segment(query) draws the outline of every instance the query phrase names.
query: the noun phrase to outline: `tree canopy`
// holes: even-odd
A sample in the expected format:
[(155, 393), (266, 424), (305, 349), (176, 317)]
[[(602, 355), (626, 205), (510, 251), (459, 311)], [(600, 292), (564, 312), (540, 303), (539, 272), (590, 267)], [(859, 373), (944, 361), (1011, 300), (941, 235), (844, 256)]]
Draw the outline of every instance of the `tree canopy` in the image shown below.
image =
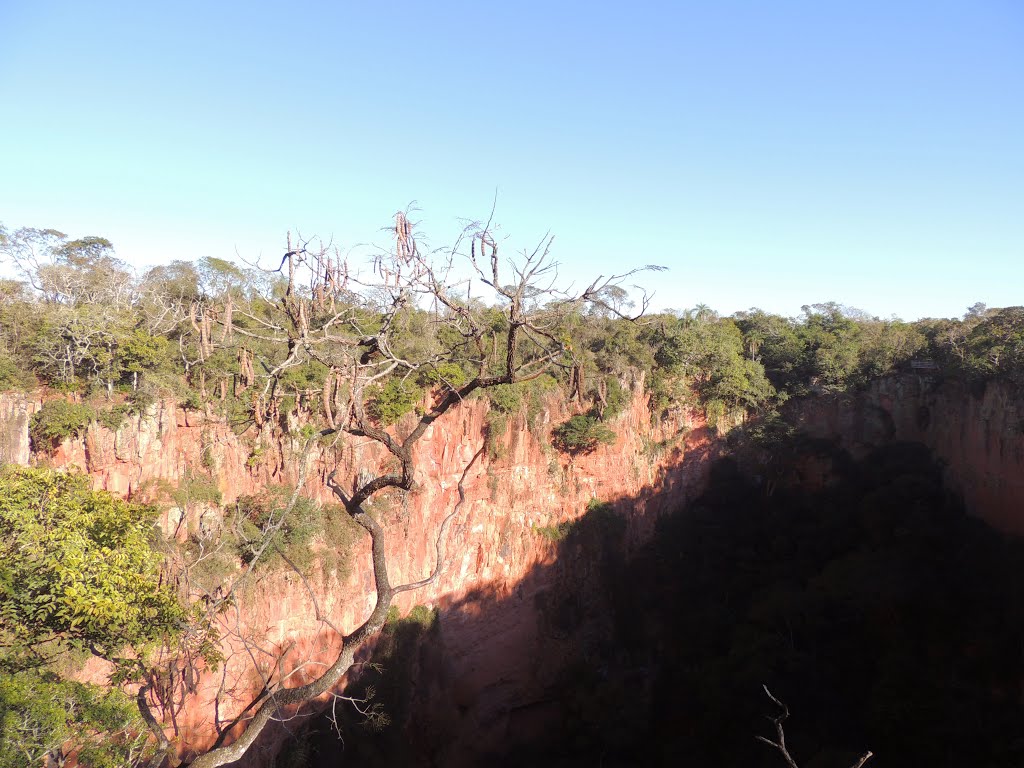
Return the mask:
[(94, 765), (116, 765), (130, 754), (137, 758), (145, 752), (136, 738), (144, 727), (132, 700), (122, 692), (76, 681), (67, 675), (75, 660), (92, 653), (111, 663), (114, 679), (136, 679), (147, 667), (152, 652), (173, 644), (187, 622), (187, 610), (161, 578), (161, 555), (155, 549), (154, 509), (91, 490), (88, 477), (51, 470), (7, 466), (0, 468), (0, 669), (5, 673), (0, 689), (0, 765), (23, 765), (47, 755), (54, 759), (72, 750), (85, 752)]

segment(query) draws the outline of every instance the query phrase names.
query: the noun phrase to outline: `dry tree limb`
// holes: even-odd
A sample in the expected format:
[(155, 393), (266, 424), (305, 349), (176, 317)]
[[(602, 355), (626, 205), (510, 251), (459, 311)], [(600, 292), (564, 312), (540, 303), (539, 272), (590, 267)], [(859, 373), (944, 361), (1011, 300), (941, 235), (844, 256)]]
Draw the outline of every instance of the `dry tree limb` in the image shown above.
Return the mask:
[[(783, 722), (791, 715), (788, 706), (773, 695), (766, 685), (762, 685), (763, 689), (769, 698), (781, 711), (777, 716), (769, 718), (775, 727), (776, 735), (776, 741), (759, 735), (755, 738), (779, 751), (789, 768), (800, 768), (790, 753), (786, 744)], [(870, 750), (863, 754), (851, 768), (862, 768), (869, 759), (874, 755)]]

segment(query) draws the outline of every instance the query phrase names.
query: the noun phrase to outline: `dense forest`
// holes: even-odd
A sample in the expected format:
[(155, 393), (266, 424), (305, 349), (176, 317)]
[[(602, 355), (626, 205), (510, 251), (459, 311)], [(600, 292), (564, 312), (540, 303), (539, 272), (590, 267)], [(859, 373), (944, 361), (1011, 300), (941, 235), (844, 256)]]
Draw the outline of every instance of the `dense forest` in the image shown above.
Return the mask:
[[(752, 460), (760, 442), (799, 439), (769, 429), (786, 399), (860, 388), (875, 378), (910, 369), (980, 384), (997, 378), (1024, 385), (1024, 308), (971, 307), (962, 319), (883, 320), (834, 303), (809, 305), (789, 319), (754, 309), (723, 318), (707, 307), (654, 313), (614, 281), (598, 282), (575, 298), (533, 287), (529, 270), (511, 285), (456, 277), (437, 278), (408, 242), (398, 222), (398, 260), (375, 259), (356, 273), (330, 248), (289, 240), (284, 259), (266, 269), (211, 257), (157, 266), (137, 275), (102, 237), (70, 238), (56, 230), (0, 229), (0, 253), (16, 277), (0, 280), (0, 390), (47, 391), (47, 402), (31, 421), (32, 448), (41, 456), (96, 421), (112, 429), (164, 398), (223, 419), (259, 453), (258, 435), (275, 430), (311, 441), (328, 429), (389, 441), (390, 427), (412, 413), (424, 427), (464, 396), (489, 398), (491, 436), (508, 427), (508, 413), (525, 411), (528, 423), (553, 395), (573, 403), (577, 414), (552, 429), (552, 447), (568, 454), (586, 453), (615, 437), (616, 418), (640, 387), (648, 397), (652, 421), (678, 411), (702, 411), (711, 427), (749, 421), (735, 461)], [(600, 680), (578, 690), (578, 716), (564, 733), (567, 766), (606, 754), (605, 764), (655, 764), (686, 752), (697, 762), (758, 764), (780, 759), (748, 738), (770, 702), (750, 697), (750, 684), (768, 683), (780, 697), (814, 704), (793, 714), (794, 744), (821, 761), (868, 746), (890, 749), (886, 764), (1012, 764), (1012, 680), (1020, 679), (1015, 549), (967, 518), (941, 486), (941, 474), (914, 448), (896, 447), (858, 464), (840, 456), (838, 484), (823, 495), (804, 496), (795, 488), (768, 495), (740, 465), (723, 464), (699, 504), (666, 520), (648, 549), (629, 563), (608, 556), (608, 610), (616, 625), (614, 667), (659, 680), (643, 694), (659, 715), (634, 722), (593, 710), (592, 703), (627, 696), (636, 679)], [(92, 653), (114, 664), (117, 681), (147, 686), (147, 655), (155, 648), (218, 663), (214, 619), (198, 600), (216, 592), (217, 564), (207, 560), (184, 599), (167, 588), (166, 569), (192, 558), (204, 541), (155, 539), (153, 507), (91, 492), (82, 478), (46, 470), (5, 468), (0, 477), (0, 767), (61, 753), (68, 741), (96, 768), (158, 760), (130, 696), (73, 682), (70, 672)], [(217, 555), (249, 566), (278, 567), (300, 559), (311, 536), (326, 536), (342, 558), (359, 512), (316, 504), (280, 487), (241, 501)], [(170, 495), (217, 505), (220, 496), (200, 466)], [(497, 247), (484, 230), (469, 237), (473, 260), (497, 262)], [(700, 708), (669, 700), (677, 686), (702, 691)], [(656, 584), (638, 598), (617, 593), (616, 581)], [(871, 672), (871, 696), (850, 681)], [(591, 752), (595, 729), (608, 737), (600, 754)], [(1005, 583), (1008, 593), (983, 594), (983, 584)], [(986, 631), (1005, 613), (1007, 632)]]
[[(194, 408), (213, 400), (240, 430), (297, 408), (319, 415), (331, 397), (328, 363), (295, 343), (300, 331), (288, 314), (287, 281), (280, 268), (267, 270), (210, 257), (154, 267), (139, 275), (115, 256), (111, 242), (97, 236), (71, 239), (55, 230), (0, 229), (0, 252), (23, 278), (0, 280), (0, 389), (30, 389), (44, 385), (94, 403), (97, 414), (113, 404), (138, 409), (157, 397), (171, 396)], [(976, 380), (1000, 376), (1024, 382), (1024, 307), (991, 309), (977, 303), (960, 319), (884, 320), (832, 302), (807, 305), (799, 317), (787, 318), (754, 309), (723, 318), (708, 307), (648, 314), (639, 323), (623, 317), (634, 310), (629, 294), (618, 285), (607, 285), (599, 302), (561, 313), (552, 333), (572, 342), (550, 374), (569, 396), (592, 407), (597, 420), (613, 415), (638, 372), (644, 372), (654, 414), (674, 407), (700, 405), (713, 421), (732, 409), (764, 410), (791, 396), (850, 388), (922, 360), (940, 372)], [(423, 352), (418, 347), (446, 348), (446, 364), (409, 376), (407, 371), (381, 384), (375, 396), (377, 414), (389, 422), (415, 407), (423, 390), (442, 382), (457, 386), (471, 371), (470, 352), (459, 344), (444, 321), (454, 310), (435, 306), (408, 305), (393, 339), (400, 353)], [(356, 339), (372, 336), (385, 311), (365, 295), (331, 283), (329, 298), (323, 285), (314, 285), (333, 306), (320, 308), (323, 317), (335, 316), (346, 295), (358, 312), (336, 331)], [(497, 339), (504, 330), (501, 311), (490, 313)]]

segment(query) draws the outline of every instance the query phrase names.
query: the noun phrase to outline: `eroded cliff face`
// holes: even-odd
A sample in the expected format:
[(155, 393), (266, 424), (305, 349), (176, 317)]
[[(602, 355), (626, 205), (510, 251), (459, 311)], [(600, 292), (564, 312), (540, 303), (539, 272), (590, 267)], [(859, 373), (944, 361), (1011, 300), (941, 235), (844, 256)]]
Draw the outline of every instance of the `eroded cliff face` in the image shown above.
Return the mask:
[[(517, 704), (535, 697), (539, 673), (531, 653), (540, 630), (536, 597), (554, 586), (542, 580), (523, 581), (527, 573), (556, 573), (536, 566), (552, 562), (556, 548), (543, 532), (582, 515), (592, 499), (619, 505), (627, 520), (624, 541), (640, 543), (650, 536), (656, 516), (699, 491), (715, 448), (707, 429), (694, 413), (652, 426), (644, 396), (638, 394), (615, 423), (616, 443), (573, 459), (550, 448), (550, 429), (570, 415), (566, 405), (553, 398), (531, 429), (524, 415), (513, 416), (495, 451), (503, 458), (491, 461), (486, 452), (473, 464), (464, 481), (466, 500), (448, 535), (446, 566), (433, 586), (401, 595), (397, 603), (403, 615), (415, 604), (429, 604), (444, 612), (456, 605), (459, 618), (472, 615), (474, 602), (516, 596), (500, 623), (452, 625), (447, 649), (451, 678), (459, 681), (458, 701), (471, 704), (481, 738), (500, 739)], [(143, 500), (164, 500), (162, 527), (180, 537), (216, 511), (199, 505), (180, 510), (167, 501), (169, 488), (177, 487), (191, 470), (215, 478), (225, 506), (266, 486), (295, 482), (300, 441), (277, 429), (258, 436), (236, 435), (222, 419), (162, 402), (129, 419), (115, 432), (93, 423), (82, 438), (65, 442), (49, 458), (28, 454), (28, 416), (40, 407), (40, 398), (0, 395), (0, 414), (5, 460), (23, 463), (41, 460), (87, 472), (96, 488)], [(169, 713), (176, 739), (186, 747), (203, 748), (214, 740), (218, 725), (229, 721), (261, 684), (251, 653), (255, 645), (285, 657), (291, 685), (309, 678), (337, 647), (337, 633), (317, 617), (317, 610), (342, 633), (352, 630), (370, 613), (374, 598), (368, 536), (357, 543), (347, 573), (313, 571), (306, 580), (285, 569), (249, 580), (237, 609), (225, 613), (223, 631), (229, 657), (222, 669), (188, 681), (193, 693), (172, 703)], [(435, 560), (435, 532), (457, 502), (459, 478), (485, 443), (487, 400), (468, 401), (428, 429), (415, 448), (417, 489), (374, 503), (389, 534), (388, 559), (392, 584), (415, 580), (429, 573)], [(347, 439), (316, 447), (304, 494), (322, 501), (333, 500), (324, 479), (336, 467), (340, 479), (383, 469), (389, 457), (375, 443)], [(271, 671), (270, 655), (256, 660), (263, 672)], [(102, 668), (88, 670), (95, 679), (103, 678)]]
[(875, 380), (864, 392), (804, 399), (786, 404), (793, 423), (812, 436), (835, 440), (859, 459), (870, 449), (895, 441), (922, 442), (946, 465), (946, 485), (962, 495), (967, 510), (1003, 532), (1024, 535), (1024, 394), (1007, 383), (995, 382), (972, 388), (960, 381), (941, 381), (914, 375), (904, 375)]
[[(586, 583), (589, 553), (562, 550), (562, 563), (555, 563), (557, 547), (542, 532), (582, 516), (591, 499), (614, 503), (626, 522), (622, 535), (627, 550), (649, 539), (658, 516), (699, 494), (720, 444), (694, 413), (652, 427), (644, 397), (639, 393), (613, 426), (617, 442), (574, 460), (550, 448), (550, 429), (570, 415), (566, 405), (554, 398), (531, 428), (523, 414), (512, 418), (497, 447), (498, 461), (481, 455), (465, 478), (466, 501), (449, 533), (447, 562), (436, 585), (399, 596), (401, 614), (420, 603), (439, 609), (444, 678), (430, 679), (423, 700), (443, 703), (452, 742), (444, 746), (446, 755), (461, 754), (465, 765), (499, 745), (529, 738), (530, 731), (547, 727), (555, 714), (545, 696), (546, 687), (580, 649), (580, 632), (601, 633), (601, 626), (552, 627), (552, 616), (571, 616), (576, 608), (558, 604), (560, 579)], [(948, 484), (962, 493), (968, 509), (1001, 530), (1024, 534), (1024, 406), (1020, 393), (994, 383), (978, 393), (957, 382), (935, 383), (913, 375), (878, 380), (862, 393), (794, 401), (788, 405), (790, 419), (812, 436), (836, 439), (856, 456), (892, 440), (922, 441), (947, 465)], [(142, 500), (163, 500), (163, 527), (181, 536), (218, 511), (200, 504), (181, 510), (167, 501), (167, 489), (177, 487), (192, 470), (214, 478), (226, 505), (268, 486), (295, 482), (300, 441), (279, 428), (239, 436), (220, 418), (163, 402), (127, 419), (115, 433), (94, 423), (82, 438), (66, 442), (46, 461), (88, 472), (95, 487)], [(250, 652), (256, 645), (284, 658), (291, 685), (305, 680), (337, 649), (337, 633), (317, 617), (318, 610), (341, 632), (352, 630), (371, 611), (374, 597), (366, 536), (357, 541), (347, 572), (313, 570), (306, 580), (285, 569), (249, 580), (236, 609), (223, 616), (228, 663), (189, 682), (193, 692), (175, 701), (168, 712), (176, 740), (187, 748), (204, 748), (262, 682)], [(388, 556), (393, 584), (422, 578), (434, 566), (434, 534), (457, 501), (459, 477), (485, 442), (487, 401), (478, 398), (465, 403), (429, 428), (416, 448), (417, 486), (413, 492), (380, 500), (375, 506), (389, 533)], [(324, 479), (335, 467), (341, 479), (385, 468), (389, 457), (373, 442), (346, 440), (316, 448), (304, 493), (320, 501), (332, 501)], [(27, 432), (30, 415), (41, 406), (39, 397), (0, 393), (0, 460), (25, 464), (45, 458), (30, 454)], [(255, 655), (263, 673), (271, 669), (270, 656)], [(244, 764), (262, 765), (258, 749)], [(104, 670), (93, 666), (88, 673), (101, 680)]]

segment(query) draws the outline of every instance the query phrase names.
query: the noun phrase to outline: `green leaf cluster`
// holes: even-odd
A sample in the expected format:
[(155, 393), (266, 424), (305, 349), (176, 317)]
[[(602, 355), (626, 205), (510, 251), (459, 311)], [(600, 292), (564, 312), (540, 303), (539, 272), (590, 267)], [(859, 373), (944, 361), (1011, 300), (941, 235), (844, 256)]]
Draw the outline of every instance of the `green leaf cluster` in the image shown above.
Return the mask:
[(560, 451), (572, 454), (585, 454), (594, 451), (600, 444), (612, 444), (616, 438), (616, 433), (603, 424), (594, 416), (587, 414), (578, 414), (559, 425), (552, 432), (553, 445)]
[(384, 425), (390, 425), (396, 423), (401, 417), (415, 409), (423, 394), (422, 389), (412, 383), (398, 379), (391, 379), (384, 384), (373, 388), (368, 405), (368, 409), (372, 417)]
[(37, 450), (53, 450), (67, 439), (80, 436), (86, 428), (96, 417), (96, 413), (90, 406), (80, 403), (72, 403), (61, 399), (46, 401), (30, 419), (29, 434), (33, 444)]
[(169, 587), (160, 582), (160, 556), (153, 549), (155, 511), (151, 507), (125, 502), (105, 492), (90, 489), (88, 477), (50, 470), (7, 466), (0, 469), (0, 611), (3, 645), (19, 657), (30, 660), (46, 643), (66, 647), (86, 647), (108, 659), (114, 659), (128, 646), (137, 655), (154, 643), (176, 634), (186, 614)]
[(148, 752), (145, 727), (131, 698), (118, 688), (105, 689), (97, 686), (64, 679), (37, 668), (0, 676), (0, 768), (23, 768), (30, 765), (61, 764), (72, 750), (82, 768), (123, 768), (131, 758), (141, 758)]
[[(161, 556), (153, 549), (155, 510), (91, 489), (88, 477), (47, 468), (0, 467), (0, 768), (61, 763), (74, 751), (81, 767), (112, 768), (133, 764), (151, 751), (134, 702), (115, 684), (135, 677), (156, 649), (175, 643), (187, 623), (199, 628), (199, 650), (213, 658), (212, 631), (187, 612), (160, 576)], [(66, 673), (88, 652), (114, 663), (113, 688), (69, 680)]]

